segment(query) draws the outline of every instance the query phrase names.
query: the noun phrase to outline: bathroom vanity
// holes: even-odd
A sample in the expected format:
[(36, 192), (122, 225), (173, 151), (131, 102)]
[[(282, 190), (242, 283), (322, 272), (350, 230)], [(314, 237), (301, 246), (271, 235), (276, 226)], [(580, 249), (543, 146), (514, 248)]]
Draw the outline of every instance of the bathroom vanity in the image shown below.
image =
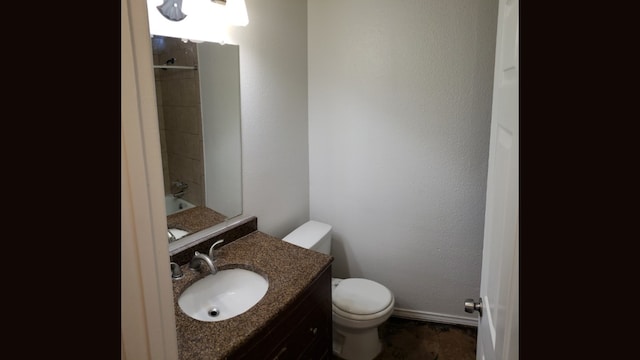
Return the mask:
[(281, 314), (258, 334), (255, 339), (249, 342), (229, 358), (258, 359), (330, 359), (332, 340), (331, 296), (330, 291), (331, 281), (330, 268), (326, 268), (314, 282), (302, 293), (300, 297), (284, 309)]
[[(257, 272), (269, 280), (268, 291), (259, 302), (246, 312), (226, 320), (206, 322), (193, 319), (184, 313), (178, 305), (180, 294), (193, 283), (209, 274), (191, 270), (188, 266), (189, 257), (184, 254), (174, 254), (171, 260), (178, 262), (185, 276), (173, 282), (174, 302), (179, 359), (330, 359), (332, 343), (331, 266), (333, 257), (296, 246), (258, 231), (253, 231), (236, 239), (229, 238), (217, 252), (216, 264), (219, 270), (242, 268)], [(206, 252), (208, 244), (226, 236), (222, 235), (189, 249), (191, 257), (194, 251)]]

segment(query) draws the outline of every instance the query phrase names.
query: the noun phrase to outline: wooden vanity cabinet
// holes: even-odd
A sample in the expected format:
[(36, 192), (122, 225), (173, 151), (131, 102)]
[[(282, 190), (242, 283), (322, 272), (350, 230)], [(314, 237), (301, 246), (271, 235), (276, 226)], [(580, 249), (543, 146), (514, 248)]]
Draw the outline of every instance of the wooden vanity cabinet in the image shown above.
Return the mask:
[(245, 346), (237, 351), (231, 358), (236, 359), (326, 359), (332, 359), (332, 310), (331, 287), (331, 265), (328, 265), (313, 282), (285, 312), (268, 326)]

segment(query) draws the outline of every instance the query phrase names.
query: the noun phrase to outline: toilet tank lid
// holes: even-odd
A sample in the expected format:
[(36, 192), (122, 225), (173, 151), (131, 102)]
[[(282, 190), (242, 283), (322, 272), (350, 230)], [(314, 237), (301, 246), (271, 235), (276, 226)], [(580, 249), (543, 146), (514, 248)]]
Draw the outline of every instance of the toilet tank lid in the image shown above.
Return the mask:
[(283, 240), (301, 247), (309, 249), (330, 232), (332, 227), (327, 224), (312, 220), (310, 220), (297, 228), (289, 234), (283, 238)]

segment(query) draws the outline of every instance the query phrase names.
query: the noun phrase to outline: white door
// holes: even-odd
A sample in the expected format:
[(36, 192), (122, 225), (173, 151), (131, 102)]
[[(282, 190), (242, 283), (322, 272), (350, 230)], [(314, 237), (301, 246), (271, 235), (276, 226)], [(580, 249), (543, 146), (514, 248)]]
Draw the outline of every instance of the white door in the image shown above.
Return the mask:
[(465, 310), (470, 311), (480, 308), (477, 347), (477, 359), (497, 360), (502, 359), (508, 360), (519, 359), (518, 287), (519, 283), (518, 256), (518, 225), (519, 207), (518, 203), (519, 133), (518, 98), (519, 94), (518, 27), (518, 0), (500, 0), (499, 5), (495, 63), (489, 161), (486, 203), (483, 256), (480, 297), (474, 304), (465, 303)]

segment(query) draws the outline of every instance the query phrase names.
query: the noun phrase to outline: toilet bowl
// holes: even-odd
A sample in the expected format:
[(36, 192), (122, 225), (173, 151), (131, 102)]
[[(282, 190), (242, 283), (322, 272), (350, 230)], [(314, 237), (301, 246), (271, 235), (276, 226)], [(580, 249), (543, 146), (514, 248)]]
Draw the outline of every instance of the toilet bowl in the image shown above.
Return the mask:
[(393, 311), (395, 302), (393, 296), (389, 290), (381, 284), (367, 279), (357, 278), (339, 279), (333, 278), (332, 306), (333, 330), (333, 350), (335, 354), (344, 359), (374, 359), (381, 351), (381, 345), (378, 335), (378, 327), (390, 317)]
[[(378, 327), (390, 317), (393, 311), (395, 302), (394, 296), (388, 288), (372, 280), (361, 278), (332, 278), (332, 308), (333, 330), (333, 353), (340, 358), (347, 360), (372, 360), (381, 352), (381, 344), (378, 334)], [(331, 226), (317, 221), (308, 221), (283, 238), (283, 240), (302, 247), (329, 255), (331, 246)]]

